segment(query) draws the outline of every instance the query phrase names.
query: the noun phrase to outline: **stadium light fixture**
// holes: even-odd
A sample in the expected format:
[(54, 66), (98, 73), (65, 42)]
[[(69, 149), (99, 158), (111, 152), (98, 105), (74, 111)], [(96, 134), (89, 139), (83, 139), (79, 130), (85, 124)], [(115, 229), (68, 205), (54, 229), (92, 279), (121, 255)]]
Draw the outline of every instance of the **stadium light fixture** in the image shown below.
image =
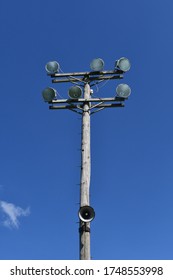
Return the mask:
[(126, 72), (130, 70), (131, 65), (129, 59), (128, 59), (124, 57), (121, 58), (115, 62), (115, 68), (117, 68), (123, 71), (124, 72)]
[(119, 84), (116, 89), (116, 90), (118, 97), (127, 98), (128, 98), (131, 93), (131, 91), (130, 87), (126, 84)]
[(50, 102), (54, 99), (56, 98), (57, 94), (56, 90), (50, 87), (45, 88), (42, 92), (42, 95), (45, 102)]
[(73, 86), (69, 89), (68, 93), (69, 97), (73, 99), (75, 99), (80, 98), (82, 94), (82, 90), (81, 87), (77, 86)]
[(48, 74), (54, 74), (59, 72), (60, 66), (58, 62), (54, 61), (51, 61), (47, 63), (45, 67), (46, 70)]
[(104, 61), (100, 58), (95, 58), (97, 59), (93, 59), (90, 64), (90, 68), (94, 71), (102, 71), (104, 67)]

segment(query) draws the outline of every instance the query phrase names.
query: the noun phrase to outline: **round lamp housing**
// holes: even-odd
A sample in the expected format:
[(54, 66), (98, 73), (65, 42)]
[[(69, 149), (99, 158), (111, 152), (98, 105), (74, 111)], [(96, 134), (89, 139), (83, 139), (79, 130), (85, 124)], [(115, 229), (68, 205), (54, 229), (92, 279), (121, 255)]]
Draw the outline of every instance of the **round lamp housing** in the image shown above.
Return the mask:
[(96, 58), (95, 60), (94, 58), (90, 64), (90, 68), (94, 71), (102, 71), (104, 67), (104, 61), (100, 58)]
[(57, 93), (55, 89), (48, 87), (46, 88), (42, 91), (42, 95), (44, 99), (45, 102), (50, 102), (57, 97)]
[(60, 67), (58, 62), (55, 61), (51, 61), (47, 63), (45, 67), (46, 70), (48, 74), (54, 74), (59, 72)]
[(128, 98), (131, 93), (131, 91), (130, 87), (126, 84), (119, 84), (116, 89), (116, 90), (118, 97), (127, 98)]
[(123, 57), (121, 58), (120, 59), (116, 61), (115, 66), (115, 68), (117, 68), (123, 71), (124, 72), (126, 72), (130, 70), (131, 66), (130, 62), (127, 58)]
[(69, 97), (73, 99), (77, 99), (81, 97), (82, 93), (82, 91), (81, 87), (77, 86), (73, 86), (69, 89), (68, 93)]

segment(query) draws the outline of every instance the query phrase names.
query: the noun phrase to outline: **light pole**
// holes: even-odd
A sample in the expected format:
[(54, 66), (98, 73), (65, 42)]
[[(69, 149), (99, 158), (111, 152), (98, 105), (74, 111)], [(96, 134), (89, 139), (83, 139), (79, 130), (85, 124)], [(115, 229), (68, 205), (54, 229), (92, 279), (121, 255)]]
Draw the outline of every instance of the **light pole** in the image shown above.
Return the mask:
[[(90, 205), (89, 196), (90, 180), (91, 166), (90, 139), (90, 102), (86, 101), (83, 105), (82, 122), (81, 156), (81, 170), (80, 191), (80, 225), (79, 229), (80, 239), (80, 259), (90, 259), (90, 224), (88, 220), (89, 219), (90, 219), (88, 210), (91, 208), (85, 209), (85, 207)], [(86, 83), (84, 87), (84, 99), (90, 99), (90, 87), (89, 83)], [(84, 210), (84, 213), (81, 212)]]
[[(79, 220), (79, 224), (80, 260), (91, 260), (90, 245), (90, 222), (95, 218), (95, 210), (90, 206), (89, 195), (90, 182), (91, 164), (90, 139), (90, 116), (95, 113), (105, 108), (124, 107), (124, 101), (127, 99), (131, 92), (130, 87), (126, 84), (120, 84), (115, 91), (117, 92), (116, 96), (109, 98), (93, 98), (92, 96), (93, 90), (90, 88), (106, 80), (121, 79), (123, 78), (123, 74), (130, 69), (130, 63), (128, 59), (123, 57), (116, 61), (114, 70), (107, 71), (103, 71), (104, 63), (102, 59), (98, 58), (93, 60), (90, 65), (92, 71), (88, 72), (63, 73), (59, 73), (60, 67), (56, 61), (49, 62), (46, 66), (47, 73), (52, 79), (52, 83), (60, 83), (69, 82), (76, 85), (70, 88), (68, 93), (70, 98), (66, 99), (58, 99), (56, 90), (49, 87), (44, 89), (42, 93), (44, 100), (50, 104), (48, 109), (67, 109), (82, 115), (82, 128), (81, 151), (81, 167), (80, 190), (80, 199)], [(85, 88), (84, 89), (83, 93), (81, 87)]]

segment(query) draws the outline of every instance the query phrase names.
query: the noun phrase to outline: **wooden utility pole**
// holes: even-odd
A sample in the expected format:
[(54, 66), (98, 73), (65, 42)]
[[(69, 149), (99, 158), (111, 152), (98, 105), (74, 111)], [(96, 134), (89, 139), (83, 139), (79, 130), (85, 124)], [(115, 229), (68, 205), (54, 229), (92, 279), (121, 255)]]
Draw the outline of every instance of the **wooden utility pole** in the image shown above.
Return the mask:
[[(90, 204), (89, 199), (90, 177), (91, 169), (90, 148), (90, 104), (87, 100), (83, 105), (82, 124), (82, 133), (81, 154), (81, 171), (80, 192), (80, 207), (87, 206), (91, 205)], [(90, 222), (85, 223), (84, 221), (80, 220), (80, 226), (79, 230), (80, 238), (80, 259), (83, 260), (90, 260)], [(90, 97), (90, 87), (89, 83), (86, 83), (84, 89), (84, 99), (89, 99)]]
[[(52, 79), (52, 83), (68, 83), (77, 84), (77, 86), (73, 86), (69, 92), (69, 98), (67, 99), (57, 98), (57, 91), (49, 87), (44, 89), (42, 93), (44, 100), (50, 104), (48, 109), (57, 110), (61, 110), (66, 109), (82, 115), (82, 127), (81, 160), (80, 196), (79, 223), (80, 254), (80, 260), (91, 260), (90, 245), (90, 223), (95, 216), (94, 210), (90, 205), (90, 196), (89, 192), (90, 186), (91, 164), (90, 139), (90, 116), (95, 113), (107, 108), (113, 108), (124, 107), (124, 101), (127, 99), (131, 92), (129, 86), (125, 84), (120, 84), (116, 89), (116, 95), (108, 98), (97, 97), (93, 98), (91, 95), (91, 87), (107, 80), (123, 79), (123, 74), (130, 69), (130, 64), (129, 60), (123, 57), (116, 61), (115, 70), (103, 71), (102, 67), (104, 64), (102, 59), (94, 59), (95, 67), (93, 63), (94, 69), (91, 67), (93, 71), (89, 72), (58, 73), (60, 69), (59, 64), (55, 61), (49, 62), (46, 66), (46, 70), (48, 74)], [(82, 86), (84, 89), (84, 93), (82, 93)]]

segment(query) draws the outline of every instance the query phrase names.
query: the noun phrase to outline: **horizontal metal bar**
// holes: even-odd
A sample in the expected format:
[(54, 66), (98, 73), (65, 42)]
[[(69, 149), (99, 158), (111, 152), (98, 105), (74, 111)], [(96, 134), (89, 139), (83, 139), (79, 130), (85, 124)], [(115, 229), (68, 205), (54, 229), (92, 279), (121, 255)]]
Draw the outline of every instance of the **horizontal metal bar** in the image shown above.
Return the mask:
[(124, 107), (125, 106), (124, 103), (116, 103), (114, 104), (108, 104), (98, 105), (97, 108), (107, 108), (120, 107)]
[(91, 102), (111, 102), (112, 100), (112, 102), (116, 101), (114, 102), (119, 101), (117, 102), (122, 101), (126, 100), (124, 99), (126, 98), (117, 97), (117, 96), (113, 98), (92, 98), (86, 99), (82, 98), (74, 99), (63, 99), (53, 100), (50, 102), (49, 103), (49, 104), (60, 103), (76, 103)]
[(110, 76), (105, 76), (91, 77), (87, 78), (91, 81), (100, 80), (104, 80), (119, 79), (123, 79), (123, 75), (118, 75), (114, 76), (116, 75), (112, 76), (108, 75)]
[[(75, 109), (81, 109), (76, 105), (72, 105), (56, 106), (54, 105), (52, 106), (53, 105), (49, 106), (49, 109), (73, 109), (77, 108)], [(122, 107), (126, 106), (122, 103), (117, 103), (115, 104), (106, 104), (98, 105), (97, 108), (107, 108), (118, 107)]]
[(109, 70), (107, 71), (98, 71), (82, 72), (77, 72), (65, 73), (61, 73), (49, 74), (47, 75), (53, 77), (51, 78), (58, 77), (62, 77), (77, 76), (87, 76), (100, 75), (115, 74), (123, 74), (124, 72), (120, 70)]
[(71, 110), (76, 108), (77, 109), (78, 109), (77, 106), (68, 105), (56, 106), (51, 106), (53, 105), (49, 106), (49, 109), (71, 109)]
[[(123, 75), (119, 75), (115, 76), (115, 75), (113, 76), (101, 76), (89, 77), (87, 78), (87, 82), (90, 82), (98, 80), (106, 80), (119, 79), (123, 79)], [(75, 82), (81, 82), (86, 83), (86, 81), (85, 77), (84, 77), (80, 79), (78, 77), (78, 79), (72, 77), (72, 78), (55, 79), (52, 80), (52, 83), (57, 83), (72, 82), (72, 83)]]
[(81, 83), (86, 82), (82, 79), (77, 78), (79, 79), (77, 79), (73, 78), (66, 78), (62, 79), (54, 79), (53, 78), (52, 83), (59, 83), (72, 82), (72, 83), (75, 82), (83, 82)]

